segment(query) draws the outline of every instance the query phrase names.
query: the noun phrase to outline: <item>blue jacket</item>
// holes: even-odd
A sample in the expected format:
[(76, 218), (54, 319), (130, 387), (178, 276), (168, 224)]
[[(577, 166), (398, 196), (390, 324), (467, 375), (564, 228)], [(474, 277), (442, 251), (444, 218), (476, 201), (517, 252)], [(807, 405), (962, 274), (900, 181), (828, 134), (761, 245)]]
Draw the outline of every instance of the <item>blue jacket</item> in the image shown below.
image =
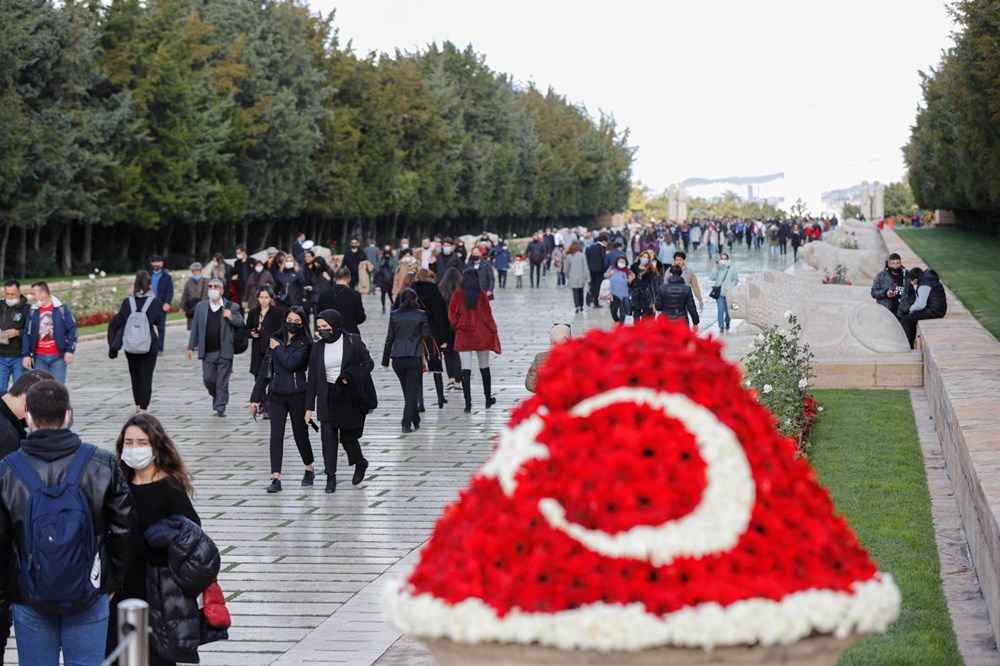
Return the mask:
[(156, 274), (151, 272), (150, 273), (154, 283), (154, 296), (160, 300), (162, 304), (171, 304), (174, 296), (174, 288), (171, 274), (165, 269), (161, 269), (158, 280)]
[(511, 262), (511, 255), (509, 250), (505, 244), (492, 249), (491, 253), (493, 256), (495, 266), (497, 270), (504, 271), (508, 270)]
[[(77, 341), (77, 325), (68, 307), (53, 295), (51, 298), (53, 309), (52, 313), (54, 330), (54, 339), (59, 355), (67, 353), (74, 353)], [(38, 340), (40, 319), (40, 302), (35, 302), (31, 307), (29, 319), (23, 331), (22, 352), (22, 357), (33, 357)]]

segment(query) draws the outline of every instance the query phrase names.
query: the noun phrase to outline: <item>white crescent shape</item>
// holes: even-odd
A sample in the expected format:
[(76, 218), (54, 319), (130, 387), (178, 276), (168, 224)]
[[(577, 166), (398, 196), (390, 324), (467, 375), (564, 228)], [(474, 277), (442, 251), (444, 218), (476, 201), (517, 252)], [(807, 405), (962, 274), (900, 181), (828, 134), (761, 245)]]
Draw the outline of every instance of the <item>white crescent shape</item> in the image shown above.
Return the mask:
[[(700, 503), (691, 513), (660, 525), (642, 525), (614, 534), (588, 528), (567, 520), (564, 507), (552, 497), (539, 500), (539, 510), (552, 527), (567, 534), (593, 551), (612, 557), (627, 557), (649, 561), (658, 567), (681, 557), (697, 557), (732, 549), (748, 527), (755, 500), (755, 486), (749, 463), (735, 433), (717, 419), (711, 411), (682, 395), (638, 387), (621, 387), (579, 402), (570, 412), (573, 416), (586, 417), (598, 410), (617, 403), (644, 404), (680, 421), (693, 436), (706, 467), (706, 486)], [(486, 476), (498, 478), (505, 493), (511, 497), (516, 487), (514, 477), (522, 465), (532, 459), (549, 457), (548, 447), (535, 441), (544, 426), (541, 418), (533, 415), (514, 428), (503, 433), (497, 450), (481, 471)]]

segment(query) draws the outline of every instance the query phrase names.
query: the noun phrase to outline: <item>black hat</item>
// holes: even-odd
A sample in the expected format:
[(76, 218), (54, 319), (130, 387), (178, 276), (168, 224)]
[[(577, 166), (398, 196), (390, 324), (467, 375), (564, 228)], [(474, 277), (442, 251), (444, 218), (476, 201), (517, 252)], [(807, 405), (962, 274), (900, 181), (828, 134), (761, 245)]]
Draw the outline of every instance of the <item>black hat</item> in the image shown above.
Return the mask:
[(153, 254), (150, 258), (150, 262), (163, 262), (164, 260), (162, 256), (158, 254)]

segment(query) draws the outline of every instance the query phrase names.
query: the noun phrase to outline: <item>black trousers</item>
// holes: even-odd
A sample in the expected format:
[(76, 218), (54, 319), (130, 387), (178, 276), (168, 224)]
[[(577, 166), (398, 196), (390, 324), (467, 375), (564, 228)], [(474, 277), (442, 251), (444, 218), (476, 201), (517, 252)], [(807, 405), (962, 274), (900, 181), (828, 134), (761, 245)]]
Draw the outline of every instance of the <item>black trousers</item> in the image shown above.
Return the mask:
[(575, 307), (582, 308), (584, 305), (584, 296), (583, 294), (584, 290), (581, 286), (581, 288), (572, 288), (574, 303)]
[(506, 288), (508, 270), (503, 270), (497, 269), (497, 283), (500, 288)]
[(623, 301), (624, 300), (616, 296), (612, 296), (610, 307), (612, 318), (615, 323), (620, 322), (624, 323), (626, 316), (622, 307)]
[(449, 347), (442, 350), (442, 352), (448, 377), (455, 381), (460, 381), (461, 377), (461, 360), (458, 352), (454, 351), (449, 344)]
[(405, 428), (420, 422), (418, 408), (422, 392), (422, 373), (421, 361), (419, 357), (400, 357), (392, 359), (393, 368), (400, 382), (403, 391), (404, 401), (404, 410), (401, 424)]
[(335, 476), (337, 469), (338, 446), (342, 445), (348, 457), (348, 464), (353, 466), (364, 459), (359, 441), (363, 433), (363, 428), (349, 429), (335, 429), (329, 421), (320, 421), (323, 460), (325, 473), (330, 476)]
[(291, 417), (293, 437), (303, 463), (307, 466), (313, 464), (314, 458), (308, 434), (308, 427), (305, 421), (305, 391), (294, 394), (286, 394), (271, 393), (269, 410), (270, 420), (270, 460), (272, 473), (282, 473), (283, 450), (286, 422), (286, 416)]
[(128, 365), (134, 402), (140, 409), (147, 410), (151, 399), (153, 373), (155, 369), (158, 352), (155, 343), (147, 354), (139, 354), (125, 353)]
[(922, 320), (941, 318), (944, 316), (934, 312), (929, 312), (925, 310), (919, 310), (900, 317), (900, 322), (904, 330), (911, 349), (915, 347), (915, 340), (917, 329), (917, 323)]
[(529, 280), (531, 287), (540, 286), (542, 270), (542, 262), (538, 262), (530, 261)]
[(591, 279), (590, 286), (591, 302), (594, 307), (599, 307), (599, 301), (600, 287), (603, 280), (603, 272), (595, 272), (591, 271), (590, 274)]

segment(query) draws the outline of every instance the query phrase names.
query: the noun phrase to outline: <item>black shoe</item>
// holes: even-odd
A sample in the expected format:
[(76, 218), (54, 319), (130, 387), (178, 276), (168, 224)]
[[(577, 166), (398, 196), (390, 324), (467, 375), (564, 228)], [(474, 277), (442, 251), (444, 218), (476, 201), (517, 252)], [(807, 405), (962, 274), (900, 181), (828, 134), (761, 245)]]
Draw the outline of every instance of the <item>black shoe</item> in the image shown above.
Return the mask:
[(282, 491), (282, 487), (280, 479), (276, 478), (272, 478), (270, 484), (265, 491), (268, 493), (276, 493)]
[(355, 465), (355, 470), (352, 479), (352, 484), (356, 486), (360, 484), (364, 479), (366, 471), (368, 468), (369, 464), (367, 460), (364, 459)]
[(269, 413), (270, 412), (266, 411), (264, 413), (263, 411), (262, 419), (265, 420), (269, 420)]
[(314, 471), (306, 470), (302, 479), (301, 484), (303, 486), (314, 486), (314, 481), (315, 475)]
[(327, 493), (334, 493), (336, 489), (336, 477), (333, 475), (328, 475), (327, 477), (325, 491)]
[(464, 408), (464, 413), (471, 413), (471, 405), (467, 404)]
[(219, 417), (225, 417), (226, 415), (224, 410), (217, 410), (215, 414)]
[(420, 420), (415, 420), (412, 425), (412, 426), (414, 430), (418, 430), (420, 427)]
[(438, 404), (439, 408), (441, 410), (448, 401), (446, 398), (442, 397), (438, 400)]
[(418, 412), (421, 413), (426, 412), (425, 407), (423, 403), (421, 403), (418, 407)]
[(495, 405), (497, 401), (495, 397), (491, 396), (487, 399), (486, 406), (485, 404), (486, 409), (490, 409), (493, 405)]
[(414, 429), (410, 426), (402, 426), (402, 432), (405, 433), (412, 433)]

